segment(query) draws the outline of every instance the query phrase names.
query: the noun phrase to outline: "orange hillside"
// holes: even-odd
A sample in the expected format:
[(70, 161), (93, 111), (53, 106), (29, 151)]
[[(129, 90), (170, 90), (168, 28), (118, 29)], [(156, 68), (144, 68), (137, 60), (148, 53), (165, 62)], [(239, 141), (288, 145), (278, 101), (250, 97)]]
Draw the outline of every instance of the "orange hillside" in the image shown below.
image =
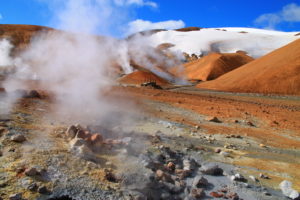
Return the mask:
[(149, 81), (155, 82), (159, 85), (167, 85), (169, 84), (168, 81), (164, 80), (164, 79), (159, 77), (151, 72), (141, 71), (135, 71), (119, 79), (119, 82), (125, 84), (130, 84), (139, 85), (146, 82), (151, 82)]
[(22, 50), (29, 44), (33, 36), (35, 35), (41, 31), (46, 31), (53, 30), (53, 29), (46, 27), (42, 26), (30, 25), (22, 25), (4, 24), (0, 24), (0, 39), (5, 38), (9, 39), (14, 46), (14, 52)]
[(228, 73), (215, 80), (198, 84), (199, 88), (237, 92), (270, 93), (300, 95), (300, 39), (293, 42), (266, 55), (254, 61)]
[(204, 81), (216, 79), (218, 77), (226, 73), (239, 67), (252, 61), (254, 59), (242, 53), (212, 53), (208, 55), (194, 61), (188, 63), (184, 65), (185, 67), (185, 76), (189, 79), (195, 79)]

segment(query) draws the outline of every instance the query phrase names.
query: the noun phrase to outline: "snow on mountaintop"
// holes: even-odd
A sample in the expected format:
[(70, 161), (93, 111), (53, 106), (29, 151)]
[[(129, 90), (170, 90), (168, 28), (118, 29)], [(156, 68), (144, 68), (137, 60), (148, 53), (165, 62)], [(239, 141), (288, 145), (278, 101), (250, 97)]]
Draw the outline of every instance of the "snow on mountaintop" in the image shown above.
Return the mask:
[(169, 43), (175, 45), (169, 49), (171, 50), (183, 52), (190, 54), (203, 55), (211, 52), (232, 53), (239, 50), (246, 51), (251, 57), (257, 58), (262, 56), (297, 39), (300, 38), (299, 36), (294, 36), (299, 32), (284, 32), (267, 30), (250, 28), (205, 28), (198, 31), (181, 32), (173, 30), (158, 32), (150, 35), (151, 45), (155, 47), (164, 43)]

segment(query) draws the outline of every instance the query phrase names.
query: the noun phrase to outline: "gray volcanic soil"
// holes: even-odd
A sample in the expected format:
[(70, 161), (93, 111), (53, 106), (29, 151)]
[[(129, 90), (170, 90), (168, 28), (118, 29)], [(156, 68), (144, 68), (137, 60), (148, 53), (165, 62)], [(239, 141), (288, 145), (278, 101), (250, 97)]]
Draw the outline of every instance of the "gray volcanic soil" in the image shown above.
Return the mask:
[[(142, 116), (137, 113), (130, 114), (136, 123), (121, 126), (114, 124), (105, 127), (101, 133), (107, 138), (120, 138), (126, 140), (129, 144), (121, 145), (103, 146), (103, 150), (92, 155), (84, 152), (80, 154), (73, 151), (64, 136), (68, 124), (55, 122), (47, 114), (47, 110), (50, 103), (41, 99), (25, 99), (27, 106), (23, 109), (24, 102), (20, 101), (10, 114), (0, 116), (0, 127), (4, 130), (1, 136), (1, 151), (4, 155), (0, 157), (0, 185), (1, 191), (0, 195), (4, 200), (13, 194), (20, 193), (24, 199), (90, 199), (196, 199), (192, 191), (195, 187), (202, 199), (214, 199), (210, 192), (216, 192), (224, 196), (231, 195), (230, 199), (242, 199), (246, 200), (261, 199), (285, 199), (280, 190), (275, 190), (263, 184), (266, 180), (262, 180), (257, 177), (257, 182), (250, 179), (248, 174), (243, 174), (243, 167), (232, 165), (233, 161), (238, 158), (235, 151), (260, 152), (255, 154), (242, 155), (252, 157), (269, 157), (281, 159), (300, 156), (299, 151), (285, 150), (275, 148), (261, 149), (258, 142), (246, 137), (236, 138), (228, 138), (224, 135), (216, 134), (210, 137), (202, 129), (162, 119), (146, 114)], [(203, 121), (205, 117), (191, 111), (172, 106), (166, 103), (144, 100), (144, 104), (148, 107), (173, 115), (177, 115), (197, 121)], [(175, 163), (177, 169), (188, 168), (189, 174), (183, 177), (173, 170), (166, 168), (169, 162)], [(37, 176), (24, 176), (24, 170), (33, 167), (43, 172)], [(216, 165), (224, 172), (214, 175), (210, 175), (202, 171), (206, 168), (214, 170)], [(19, 143), (11, 141), (11, 137), (15, 135), (22, 135), (26, 136), (26, 141)], [(49, 192), (29, 191), (33, 183), (39, 187), (45, 186)], [(196, 177), (202, 177), (208, 181), (199, 187), (194, 184)], [(238, 181), (232, 181), (231, 177), (239, 172), (246, 178)], [(230, 142), (233, 146), (228, 151), (222, 147)], [(221, 153), (215, 153), (216, 148), (221, 148)], [(221, 124), (226, 127), (231, 124)], [(111, 172), (108, 178), (107, 171)], [(162, 174), (157, 173), (160, 169)], [(5, 107), (5, 103), (0, 105)]]

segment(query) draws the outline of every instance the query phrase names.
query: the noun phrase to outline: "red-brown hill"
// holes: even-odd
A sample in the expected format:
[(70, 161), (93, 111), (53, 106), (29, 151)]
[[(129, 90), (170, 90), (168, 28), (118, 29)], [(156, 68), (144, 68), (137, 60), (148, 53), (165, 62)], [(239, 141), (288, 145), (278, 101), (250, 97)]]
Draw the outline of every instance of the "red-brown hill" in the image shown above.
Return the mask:
[(22, 50), (27, 47), (27, 46), (30, 42), (33, 36), (43, 31), (49, 31), (54, 29), (42, 26), (30, 25), (24, 25), (4, 24), (0, 24), (0, 39), (2, 38), (6, 38), (10, 40), (14, 47), (13, 49), (13, 53), (16, 53)]
[(218, 77), (243, 65), (253, 61), (253, 58), (245, 54), (239, 53), (212, 53), (208, 55), (201, 58), (185, 64), (185, 75), (188, 79), (193, 80), (200, 80), (204, 81), (216, 79)]
[(157, 82), (155, 83), (161, 86), (164, 86), (169, 84), (169, 82), (162, 78), (158, 76), (151, 72), (147, 71), (136, 71), (126, 75), (119, 79), (119, 82), (124, 84), (141, 85), (142, 83), (149, 82)]
[(196, 87), (216, 90), (236, 92), (247, 92), (254, 93), (277, 94), (300, 95), (300, 39), (293, 42), (243, 66), (224, 75), (215, 80), (198, 84), (198, 86)]

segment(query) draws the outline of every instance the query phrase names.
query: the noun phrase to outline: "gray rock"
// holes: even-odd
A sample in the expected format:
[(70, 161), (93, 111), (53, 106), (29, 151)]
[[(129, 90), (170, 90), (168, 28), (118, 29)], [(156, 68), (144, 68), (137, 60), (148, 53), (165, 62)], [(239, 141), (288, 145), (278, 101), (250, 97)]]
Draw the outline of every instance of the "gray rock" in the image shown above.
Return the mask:
[(29, 168), (25, 170), (24, 174), (28, 176), (35, 176), (39, 174), (39, 173), (36, 168), (32, 167), (33, 168)]
[(15, 193), (17, 194), (13, 194), (9, 196), (9, 200), (22, 200), (23, 198), (22, 199), (22, 194), (20, 193)]
[(233, 181), (246, 182), (248, 181), (246, 180), (248, 179), (244, 178), (244, 176), (238, 173), (232, 176), (231, 177), (232, 182)]
[(205, 195), (205, 193), (203, 189), (201, 188), (192, 188), (190, 191), (190, 196), (194, 198), (199, 199), (203, 198)]
[(222, 176), (223, 174), (223, 169), (222, 169), (217, 165), (213, 165), (209, 166), (202, 166), (201, 170), (200, 171), (205, 174), (208, 175), (218, 176)]
[(73, 149), (83, 145), (86, 145), (86, 143), (84, 139), (80, 138), (75, 137), (77, 138), (72, 139), (69, 144), (70, 144), (72, 150)]
[(36, 192), (38, 188), (38, 185), (35, 183), (33, 183), (29, 185), (27, 189), (33, 192)]
[(77, 128), (73, 125), (72, 125), (69, 127), (68, 128), (66, 132), (66, 136), (71, 139), (72, 139), (76, 136)]
[(184, 159), (183, 162), (183, 169), (186, 170), (195, 170), (197, 168), (198, 164), (194, 159)]
[(279, 185), (279, 186), (283, 194), (287, 197), (294, 200), (300, 198), (300, 196), (298, 192), (292, 188), (292, 183), (286, 180), (282, 181)]
[(222, 122), (216, 117), (207, 117), (206, 120), (211, 122), (220, 123)]
[(192, 186), (196, 188), (203, 188), (208, 186), (208, 182), (207, 179), (206, 179), (202, 176), (199, 175), (195, 177), (193, 181)]
[(39, 187), (37, 191), (41, 194), (49, 194), (49, 191), (46, 186), (43, 185)]
[(257, 182), (259, 182), (259, 180), (255, 177), (251, 175), (249, 177), (252, 181)]
[(260, 172), (260, 176), (259, 174), (260, 178), (265, 179), (270, 179), (268, 176), (261, 173)]
[(268, 192), (264, 192), (263, 194), (267, 196), (272, 196), (272, 194)]
[(29, 91), (26, 97), (29, 98), (41, 98), (41, 96), (36, 90), (32, 90), (30, 91)]
[(26, 141), (26, 139), (24, 135), (20, 134), (16, 135), (11, 136), (10, 140), (18, 143), (22, 143), (22, 142)]
[(0, 188), (4, 188), (5, 187), (9, 185), (5, 182), (0, 182)]
[(217, 148), (213, 151), (216, 153), (220, 153), (222, 150), (219, 148)]

